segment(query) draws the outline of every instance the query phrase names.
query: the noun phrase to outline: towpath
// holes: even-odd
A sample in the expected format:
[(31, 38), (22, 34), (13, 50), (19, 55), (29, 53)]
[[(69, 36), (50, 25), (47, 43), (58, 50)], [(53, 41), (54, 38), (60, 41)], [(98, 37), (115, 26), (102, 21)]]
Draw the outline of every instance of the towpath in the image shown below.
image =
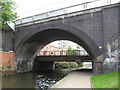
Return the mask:
[(72, 72), (58, 82), (54, 85), (53, 84), (52, 88), (91, 88), (91, 83), (90, 79), (93, 75), (94, 77), (94, 75), (91, 69), (79, 69), (81, 70), (77, 70)]

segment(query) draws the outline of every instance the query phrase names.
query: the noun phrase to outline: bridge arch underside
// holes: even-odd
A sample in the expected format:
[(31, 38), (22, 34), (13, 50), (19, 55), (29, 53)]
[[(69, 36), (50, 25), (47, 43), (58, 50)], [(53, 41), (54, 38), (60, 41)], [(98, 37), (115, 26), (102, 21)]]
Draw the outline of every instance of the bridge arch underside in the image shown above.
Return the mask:
[(24, 72), (31, 70), (33, 63), (34, 58), (35, 58), (38, 53), (43, 47), (51, 42), (58, 40), (69, 40), (74, 42), (78, 44), (84, 48), (89, 54), (90, 57), (92, 58), (93, 62), (96, 62), (97, 59), (95, 59), (101, 55), (101, 53), (97, 45), (91, 40), (89, 36), (79, 30), (74, 29), (76, 28), (70, 28), (70, 27), (66, 29), (53, 28), (37, 31), (36, 33), (32, 35), (28, 38), (24, 38), (27, 40), (21, 40), (25, 42), (21, 42), (19, 47), (16, 51), (16, 57), (17, 71), (22, 70)]

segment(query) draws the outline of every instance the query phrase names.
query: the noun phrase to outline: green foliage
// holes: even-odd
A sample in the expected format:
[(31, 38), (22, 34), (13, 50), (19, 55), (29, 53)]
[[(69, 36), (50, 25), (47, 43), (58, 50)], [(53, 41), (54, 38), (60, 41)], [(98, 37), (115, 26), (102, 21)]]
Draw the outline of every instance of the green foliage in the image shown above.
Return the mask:
[(7, 70), (11, 69), (11, 65), (6, 66), (2, 66), (1, 64), (0, 69), (0, 71), (4, 71), (2, 70), (9, 69)]
[(6, 24), (9, 22), (15, 22), (15, 20), (17, 17), (17, 13), (15, 11), (16, 7), (16, 3), (14, 1), (10, 0), (1, 0), (0, 3), (0, 25), (1, 25), (3, 29), (7, 28), (8, 25)]
[(78, 66), (79, 65), (75, 62), (55, 62), (55, 68), (62, 69), (73, 68), (77, 68)]
[(69, 51), (73, 49), (72, 48), (70, 45), (68, 48)]
[(6, 68), (4, 66), (0, 66), (0, 71), (2, 71)]
[(83, 67), (83, 62), (75, 62), (77, 63), (79, 67)]
[(0, 66), (0, 71), (4, 69), (2, 68), (4, 67)]
[(70, 45), (68, 48), (67, 55), (78, 55), (78, 51), (76, 49), (72, 49), (72, 47)]
[(6, 66), (8, 70), (11, 68), (11, 65), (7, 66)]
[[(120, 73), (120, 72), (113, 72), (113, 73), (109, 73), (109, 74), (98, 75), (98, 76), (95, 76), (91, 78), (92, 79), (93, 86), (95, 88), (95, 90), (99, 90), (97, 88), (118, 88), (119, 85), (118, 85), (118, 76), (119, 74), (118, 73)], [(118, 89), (115, 89), (115, 90), (118, 90)], [(101, 89), (100, 89), (101, 90)], [(114, 89), (113, 90), (114, 90)]]

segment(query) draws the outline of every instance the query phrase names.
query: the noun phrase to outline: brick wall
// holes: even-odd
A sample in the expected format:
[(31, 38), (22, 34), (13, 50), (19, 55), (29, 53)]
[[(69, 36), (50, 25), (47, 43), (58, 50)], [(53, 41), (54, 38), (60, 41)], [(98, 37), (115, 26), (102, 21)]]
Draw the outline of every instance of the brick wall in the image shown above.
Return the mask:
[[(2, 71), (3, 69), (3, 73), (4, 75), (9, 74), (13, 74), (11, 73), (15, 72), (14, 60), (15, 58), (15, 53), (11, 52), (0, 52), (0, 67), (1, 69), (3, 67)], [(8, 72), (9, 72), (9, 73), (8, 74)]]

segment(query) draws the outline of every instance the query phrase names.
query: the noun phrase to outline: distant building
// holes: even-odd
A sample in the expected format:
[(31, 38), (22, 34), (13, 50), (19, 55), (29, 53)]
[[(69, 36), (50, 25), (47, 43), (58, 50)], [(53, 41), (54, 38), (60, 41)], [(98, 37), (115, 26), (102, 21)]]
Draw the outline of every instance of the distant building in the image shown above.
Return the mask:
[(73, 49), (80, 50), (82, 51), (80, 51), (81, 55), (87, 55), (87, 53), (84, 48), (83, 48), (79, 45), (71, 41), (65, 40), (58, 40), (56, 41), (55, 41), (47, 45), (39, 52), (38, 56), (41, 55), (62, 55), (60, 54), (65, 55), (66, 53), (66, 51), (70, 45)]
[(50, 44), (46, 45), (38, 54), (38, 56), (41, 55), (66, 55), (66, 51), (67, 49), (60, 48), (52, 45)]

